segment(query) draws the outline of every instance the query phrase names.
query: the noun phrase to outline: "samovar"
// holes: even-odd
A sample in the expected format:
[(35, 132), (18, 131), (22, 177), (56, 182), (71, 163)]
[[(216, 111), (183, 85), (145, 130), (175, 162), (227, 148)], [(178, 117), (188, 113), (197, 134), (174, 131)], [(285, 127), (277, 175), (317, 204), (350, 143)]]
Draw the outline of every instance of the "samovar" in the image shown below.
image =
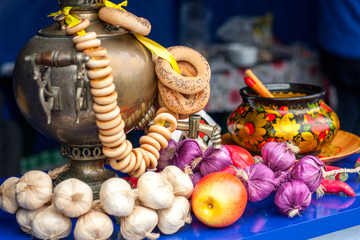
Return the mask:
[[(116, 176), (115, 172), (104, 167), (105, 157), (102, 152), (102, 146), (98, 136), (99, 132), (96, 123), (95, 113), (92, 108), (93, 102), (90, 92), (89, 80), (87, 76), (85, 64), (89, 58), (81, 53), (77, 52), (72, 40), (73, 36), (66, 35), (65, 15), (60, 13), (54, 16), (55, 23), (41, 30), (23, 47), (16, 61), (13, 80), (14, 92), (17, 103), (26, 120), (37, 130), (47, 137), (58, 141), (61, 145), (61, 154), (70, 160), (70, 168), (59, 175), (55, 181), (57, 183), (68, 178), (74, 177), (84, 181), (92, 187), (96, 199), (101, 185), (106, 179)], [(121, 116), (125, 122), (125, 133), (137, 127), (141, 129), (147, 126), (155, 115), (155, 109), (153, 105), (157, 94), (157, 82), (151, 52), (141, 44), (131, 32), (121, 27), (108, 24), (100, 20), (98, 16), (98, 11), (104, 4), (102, 0), (59, 0), (60, 9), (71, 5), (70, 15), (82, 19), (89, 19), (90, 25), (85, 31), (95, 31), (103, 46), (107, 49), (113, 71), (115, 89), (118, 94), (117, 103), (121, 110)], [(178, 130), (190, 130), (191, 137), (196, 137), (199, 131), (206, 133), (218, 147), (220, 143), (220, 133), (216, 126), (200, 124), (199, 116), (191, 116), (189, 122), (178, 124)]]
[[(61, 154), (70, 160), (71, 166), (70, 170), (59, 176), (58, 181), (71, 177), (75, 177), (85, 181), (96, 189), (102, 182), (116, 174), (103, 167), (104, 156), (101, 150), (101, 143), (98, 137), (98, 129), (95, 123), (95, 114), (92, 108), (93, 103), (90, 93), (90, 88), (85, 66), (87, 59), (85, 55), (76, 51), (72, 37), (66, 34), (65, 27), (64, 14), (59, 14), (54, 17), (55, 23), (41, 30), (23, 47), (17, 58), (14, 71), (13, 84), (16, 101), (24, 117), (33, 127), (44, 135), (59, 142), (61, 146)], [(72, 6), (70, 14), (80, 19), (85, 18), (90, 19), (90, 25), (86, 30), (96, 32), (103, 46), (107, 49), (113, 71), (114, 82), (118, 96), (117, 102), (121, 110), (121, 115), (125, 121), (125, 132), (131, 131), (148, 113), (148, 119), (153, 113), (152, 105), (156, 95), (156, 80), (151, 52), (142, 45), (128, 30), (107, 24), (98, 18), (98, 11), (103, 5), (102, 1), (94, 0), (90, 1), (78, 0), (59, 0), (59, 5), (62, 10), (66, 6)]]

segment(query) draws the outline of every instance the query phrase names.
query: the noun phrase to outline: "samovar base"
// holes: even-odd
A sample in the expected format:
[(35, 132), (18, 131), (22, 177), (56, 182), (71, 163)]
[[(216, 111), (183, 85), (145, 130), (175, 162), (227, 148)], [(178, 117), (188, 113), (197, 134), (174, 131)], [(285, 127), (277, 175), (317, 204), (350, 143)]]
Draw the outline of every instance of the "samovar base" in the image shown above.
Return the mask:
[(113, 177), (117, 177), (116, 172), (105, 168), (104, 163), (106, 158), (102, 152), (102, 144), (94, 144), (92, 145), (61, 145), (61, 152), (62, 156), (69, 159), (70, 163), (69, 169), (59, 174), (59, 175), (54, 182), (55, 185), (67, 179), (72, 178), (76, 178), (83, 181), (88, 184), (92, 188), (94, 200), (99, 198), (99, 193), (102, 183), (108, 179)]

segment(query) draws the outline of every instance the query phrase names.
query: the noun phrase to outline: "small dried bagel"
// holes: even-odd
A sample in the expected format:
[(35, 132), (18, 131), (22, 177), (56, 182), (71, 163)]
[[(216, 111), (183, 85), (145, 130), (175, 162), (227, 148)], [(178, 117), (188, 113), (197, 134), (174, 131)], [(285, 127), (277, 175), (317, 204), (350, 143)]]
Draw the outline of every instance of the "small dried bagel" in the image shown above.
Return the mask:
[(183, 46), (177, 46), (168, 48), (168, 50), (174, 57), (177, 62), (182, 61), (190, 63), (196, 70), (197, 74), (196, 76), (185, 76), (176, 72), (171, 66), (169, 62), (162, 58), (159, 58), (156, 60), (155, 67), (156, 74), (158, 78), (163, 84), (169, 88), (177, 91), (184, 94), (193, 94), (201, 92), (208, 85), (210, 81), (211, 76), (211, 72), (210, 67), (206, 59), (198, 52), (190, 48)]
[(201, 92), (194, 94), (185, 96), (178, 92), (169, 88), (164, 85), (158, 80), (158, 85), (159, 93), (163, 102), (168, 109), (179, 114), (192, 114), (201, 111), (205, 107), (208, 102), (210, 95), (210, 85), (208, 84)]
[(151, 30), (151, 25), (149, 21), (147, 19), (139, 17), (129, 12), (120, 9), (108, 7), (102, 7), (99, 12), (99, 18), (104, 21), (108, 23), (122, 27), (131, 31), (142, 35), (145, 36), (149, 34)]

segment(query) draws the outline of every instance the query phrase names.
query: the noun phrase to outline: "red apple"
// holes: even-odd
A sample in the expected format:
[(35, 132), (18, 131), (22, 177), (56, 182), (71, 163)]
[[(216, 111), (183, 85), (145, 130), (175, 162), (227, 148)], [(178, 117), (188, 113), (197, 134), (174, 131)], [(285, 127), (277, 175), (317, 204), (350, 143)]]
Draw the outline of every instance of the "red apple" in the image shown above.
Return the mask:
[(203, 223), (208, 226), (217, 228), (229, 226), (238, 220), (242, 215), (245, 209), (247, 202), (247, 192), (242, 182), (236, 177), (228, 173), (222, 172), (214, 172), (203, 177), (194, 188), (192, 196), (192, 209), (196, 217)]

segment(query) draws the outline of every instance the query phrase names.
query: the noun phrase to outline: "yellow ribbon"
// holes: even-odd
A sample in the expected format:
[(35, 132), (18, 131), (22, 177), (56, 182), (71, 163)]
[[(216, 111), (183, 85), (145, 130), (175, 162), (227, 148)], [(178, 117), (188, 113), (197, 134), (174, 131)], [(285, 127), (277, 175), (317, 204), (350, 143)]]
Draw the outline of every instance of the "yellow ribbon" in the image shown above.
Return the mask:
[[(60, 10), (57, 12), (52, 13), (47, 16), (48, 17), (50, 17), (55, 16), (59, 14), (64, 14), (65, 16), (65, 22), (71, 27), (72, 27), (80, 23), (80, 20), (73, 16), (69, 13), (72, 7), (64, 7), (63, 10)], [(85, 35), (86, 34), (85, 30), (82, 30), (77, 33), (77, 34), (81, 36)]]
[[(135, 37), (146, 47), (154, 54), (164, 59), (170, 63), (172, 67), (177, 73), (181, 74), (181, 72), (175, 59), (168, 50), (159, 44), (152, 40), (148, 38), (147, 38), (140, 34), (134, 33)], [(123, 6), (127, 6), (127, 0), (124, 1), (119, 4), (115, 4), (107, 0), (103, 0), (106, 7), (110, 7), (120, 9), (126, 11), (123, 7)]]
[(106, 7), (108, 7), (120, 9), (124, 11), (126, 11), (123, 7), (123, 6), (126, 7), (128, 2), (127, 1), (127, 0), (124, 1), (118, 4), (115, 4), (107, 0), (105, 0), (103, 1)]
[(153, 53), (169, 62), (174, 70), (178, 73), (181, 74), (181, 72), (175, 59), (168, 50), (159, 44), (152, 40), (148, 38), (147, 38), (140, 34), (134, 33), (134, 34), (139, 41)]

